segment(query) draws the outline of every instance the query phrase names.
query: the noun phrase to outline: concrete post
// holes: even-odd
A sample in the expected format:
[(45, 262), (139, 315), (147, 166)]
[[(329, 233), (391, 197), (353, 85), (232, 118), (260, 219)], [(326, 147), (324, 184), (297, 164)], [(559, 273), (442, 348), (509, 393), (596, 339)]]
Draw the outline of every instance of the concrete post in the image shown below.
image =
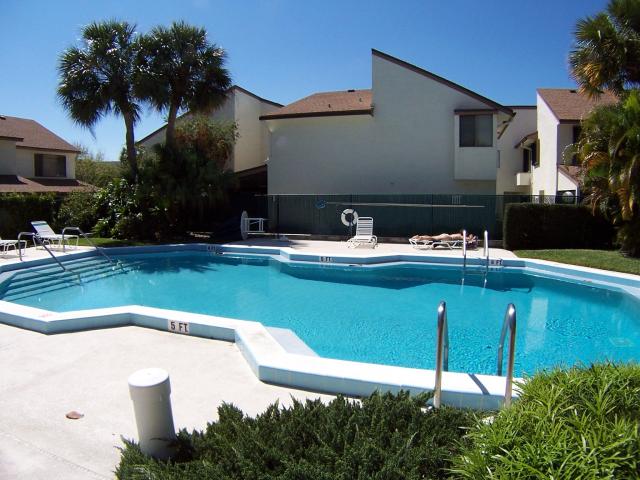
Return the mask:
[(165, 370), (158, 368), (149, 368), (136, 371), (130, 375), (128, 380), (130, 395), (133, 402), (140, 447), (144, 454), (160, 459), (167, 459), (173, 454), (173, 448), (169, 445), (176, 437), (173, 420), (170, 398), (171, 389), (169, 375)]

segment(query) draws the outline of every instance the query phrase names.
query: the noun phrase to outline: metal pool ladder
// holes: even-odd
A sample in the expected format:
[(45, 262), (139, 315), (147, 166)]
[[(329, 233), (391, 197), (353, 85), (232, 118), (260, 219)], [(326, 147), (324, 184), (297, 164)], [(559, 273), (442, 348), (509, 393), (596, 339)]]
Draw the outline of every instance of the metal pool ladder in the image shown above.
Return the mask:
[[(483, 253), (484, 258), (485, 256), (486, 266), (486, 272), (488, 273), (490, 261), (489, 256), (489, 235), (487, 230), (485, 230), (484, 232)], [(485, 276), (485, 280), (486, 282), (486, 278)]]
[[(482, 275), (483, 279), (483, 287), (486, 287), (490, 263), (489, 252), (489, 235), (487, 229), (484, 232), (483, 256), (485, 259), (485, 266), (484, 271), (469, 271), (469, 273), (474, 273)], [(467, 232), (465, 228), (462, 234), (464, 239), (462, 245), (463, 264), (462, 277), (462, 284), (464, 285), (467, 272), (466, 270), (467, 262), (467, 247), (466, 243)]]
[(67, 231), (75, 231), (81, 236), (101, 255), (114, 266), (119, 266), (122, 268), (120, 262), (116, 262), (105, 253), (102, 248), (98, 248), (86, 234), (78, 227), (65, 227), (62, 231), (62, 241), (63, 251), (65, 251), (64, 237)]
[(446, 310), (446, 302), (441, 301), (438, 307), (437, 314), (437, 340), (435, 381), (433, 407), (436, 408), (440, 408), (441, 404), (442, 386), (442, 378), (443, 370), (448, 371), (449, 342), (447, 317)]
[(510, 303), (507, 308), (504, 319), (497, 351), (497, 375), (501, 377), (502, 373), (504, 347), (507, 331), (510, 331), (509, 347), (509, 351), (507, 367), (506, 382), (504, 402), (504, 406), (507, 407), (511, 404), (515, 350), (516, 326), (516, 310), (514, 304)]
[(44, 249), (60, 267), (64, 271), (75, 275), (79, 284), (82, 284), (82, 279), (79, 273), (65, 267), (63, 264), (53, 253), (47, 246), (45, 242), (36, 233), (30, 232), (20, 232), (18, 236), (18, 246), (19, 258), (21, 262), (23, 259), (21, 244), (23, 236), (30, 236), (34, 243), (34, 245), (38, 244), (44, 248)]
[[(497, 360), (497, 375), (502, 376), (504, 345), (508, 330), (510, 334), (505, 392), (503, 406), (508, 407), (511, 403), (512, 397), (513, 377), (515, 354), (516, 322), (516, 309), (514, 304), (510, 303), (507, 308), (504, 319), (498, 347)], [(445, 301), (441, 301), (437, 310), (437, 338), (435, 380), (433, 403), (433, 408), (440, 408), (442, 403), (441, 401), (442, 393), (442, 380), (443, 372), (448, 370), (449, 344), (448, 325)]]

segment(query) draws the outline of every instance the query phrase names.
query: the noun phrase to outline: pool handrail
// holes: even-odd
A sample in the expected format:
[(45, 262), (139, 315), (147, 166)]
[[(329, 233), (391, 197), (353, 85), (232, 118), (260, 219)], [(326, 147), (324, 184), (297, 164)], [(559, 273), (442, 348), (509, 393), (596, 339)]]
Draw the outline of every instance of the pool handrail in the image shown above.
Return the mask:
[(120, 265), (116, 262), (105, 253), (104, 253), (102, 249), (97, 247), (87, 235), (81, 228), (72, 226), (68, 226), (63, 228), (62, 233), (62, 239), (63, 251), (65, 250), (64, 237), (67, 231), (75, 231), (89, 243), (95, 250), (112, 264), (115, 265)]
[[(53, 253), (47, 246), (45, 242), (37, 233), (31, 232), (19, 232), (18, 239), (19, 245), (22, 240), (22, 236), (31, 236), (35, 246), (38, 244), (44, 248), (44, 249), (53, 259), (61, 268), (63, 271), (68, 272), (76, 276), (79, 283), (83, 283), (82, 282), (81, 276), (76, 272), (70, 269), (66, 268), (63, 264)], [(23, 261), (23, 257), (22, 250), (19, 246), (18, 251), (20, 261)]]
[(434, 408), (440, 408), (441, 404), (442, 386), (442, 377), (443, 371), (448, 371), (449, 338), (448, 333), (448, 325), (446, 311), (446, 301), (441, 301), (437, 310), (437, 341), (436, 358), (435, 381), (433, 403)]
[(463, 229), (462, 233), (463, 237), (462, 251), (463, 257), (463, 271), (466, 270), (467, 250), (467, 233), (466, 229)]
[(516, 309), (514, 304), (510, 303), (507, 308), (504, 319), (499, 342), (497, 354), (497, 375), (501, 377), (502, 373), (504, 347), (504, 343), (506, 338), (507, 330), (510, 330), (509, 352), (507, 368), (505, 394), (503, 406), (507, 407), (511, 404), (515, 351), (516, 325)]

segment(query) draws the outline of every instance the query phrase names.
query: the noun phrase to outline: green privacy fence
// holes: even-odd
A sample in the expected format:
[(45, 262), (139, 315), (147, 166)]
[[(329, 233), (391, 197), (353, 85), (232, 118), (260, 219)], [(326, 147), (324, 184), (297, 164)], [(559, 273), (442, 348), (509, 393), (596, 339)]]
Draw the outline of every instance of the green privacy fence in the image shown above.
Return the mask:
[(344, 224), (351, 220), (351, 209), (359, 216), (369, 216), (374, 218), (374, 233), (380, 237), (408, 237), (417, 234), (436, 234), (444, 232), (456, 232), (464, 229), (479, 236), (487, 229), (492, 239), (501, 239), (505, 205), (512, 203), (575, 203), (575, 198), (549, 196), (509, 195), (504, 196), (480, 195), (420, 194), (378, 195), (369, 194), (365, 195), (269, 195), (258, 197), (250, 216), (264, 216), (268, 218), (269, 232), (278, 233), (341, 236), (350, 236), (355, 230), (354, 226)]

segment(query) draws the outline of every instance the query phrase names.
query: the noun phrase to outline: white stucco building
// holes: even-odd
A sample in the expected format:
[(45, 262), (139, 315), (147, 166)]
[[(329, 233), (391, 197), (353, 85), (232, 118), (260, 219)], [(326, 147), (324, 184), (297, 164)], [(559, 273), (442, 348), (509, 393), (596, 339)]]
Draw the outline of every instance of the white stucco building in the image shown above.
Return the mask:
[[(569, 89), (538, 89), (536, 105), (507, 106), (501, 104), (426, 70), (374, 49), (372, 53), (371, 88), (315, 93), (285, 106), (260, 97), (237, 86), (232, 87), (224, 105), (211, 115), (213, 119), (235, 121), (239, 128), (239, 137), (233, 155), (233, 171), (256, 191), (278, 194), (413, 194), (540, 195), (551, 196), (578, 191), (577, 165), (566, 164), (562, 152), (578, 137), (580, 120), (598, 103), (616, 101), (612, 95), (604, 95), (596, 101)], [(164, 140), (164, 127), (138, 141), (139, 145), (149, 146)]]
[(432, 73), (373, 49), (372, 54), (372, 89), (314, 94), (261, 117), (271, 134), (268, 164), (270, 194), (312, 193), (316, 194), (373, 193), (444, 193), (495, 194), (502, 136), (515, 114), (513, 110)]
[[(238, 130), (238, 139), (234, 147), (230, 167), (238, 177), (241, 183), (245, 184), (248, 190), (266, 191), (267, 167), (265, 161), (269, 144), (268, 131), (265, 124), (259, 120), (260, 116), (267, 114), (281, 107), (282, 105), (260, 97), (237, 85), (229, 89), (227, 97), (222, 106), (210, 115), (213, 120), (236, 122)], [(137, 141), (137, 145), (149, 148), (157, 143), (164, 142), (166, 125)]]
[(0, 192), (67, 192), (75, 190), (84, 190), (90, 186), (75, 180), (75, 169), (76, 159), (79, 152), (78, 148), (58, 136), (34, 120), (16, 117), (0, 115)]
[(574, 89), (546, 89), (537, 90), (536, 129), (523, 136), (515, 147), (523, 153), (522, 169), (518, 174), (518, 187), (523, 191), (533, 195), (546, 196), (566, 195), (570, 196), (579, 195), (579, 167), (567, 148), (578, 140), (580, 132), (580, 123), (596, 105), (613, 103), (617, 101), (616, 97), (608, 92), (596, 99), (590, 98)]

